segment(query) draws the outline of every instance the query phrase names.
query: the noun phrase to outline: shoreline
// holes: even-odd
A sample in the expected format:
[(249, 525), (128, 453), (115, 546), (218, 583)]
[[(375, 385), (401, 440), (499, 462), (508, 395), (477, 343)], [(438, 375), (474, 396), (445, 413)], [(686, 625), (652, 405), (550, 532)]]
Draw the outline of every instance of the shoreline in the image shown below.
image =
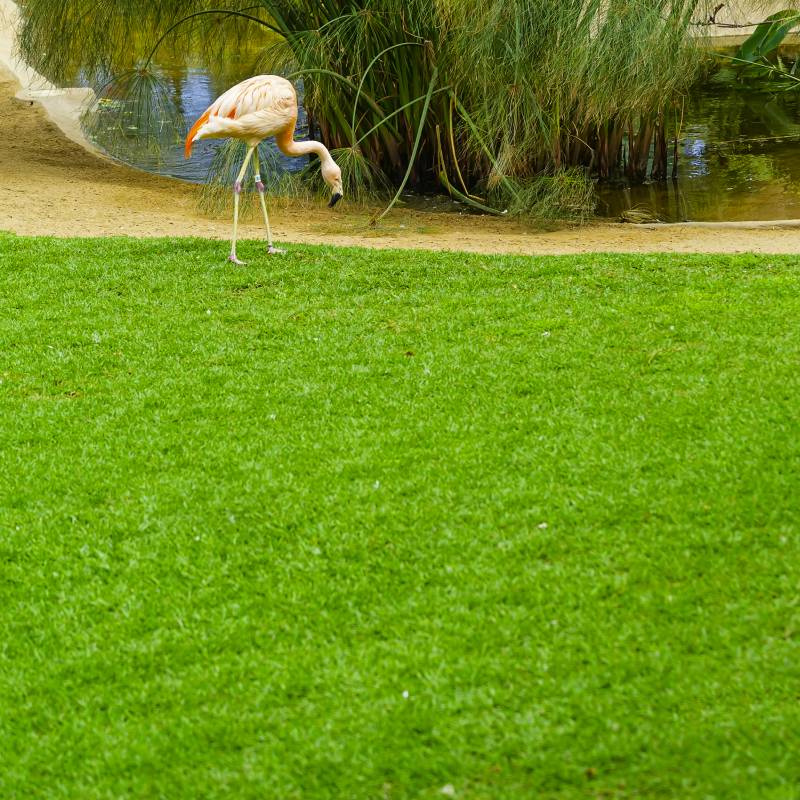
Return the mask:
[[(86, 142), (79, 125), (80, 102), (76, 92), (54, 88), (41, 76), (21, 64), (10, 70), (6, 63), (13, 58), (13, 43), (9, 35), (9, 9), (17, 10), (12, 0), (0, 0), (0, 229), (21, 235), (170, 237), (191, 236), (223, 240), (230, 238), (231, 217), (208, 218), (198, 208), (200, 186), (138, 170), (111, 159)], [(341, 204), (332, 212), (323, 206), (291, 204), (284, 201), (271, 204), (270, 215), (276, 241), (375, 248), (407, 248), (501, 254), (538, 255), (614, 252), (800, 253), (800, 220), (623, 224), (615, 222), (597, 222), (584, 226), (539, 232), (517, 221), (464, 213), (447, 213), (396, 208), (377, 228), (369, 228), (370, 210)], [(263, 240), (263, 224), (255, 216), (242, 220), (241, 239)]]
[[(0, 229), (21, 235), (77, 236), (192, 237), (227, 240), (231, 232), (231, 217), (211, 218), (203, 216), (198, 209), (200, 186), (139, 171), (97, 156), (64, 135), (39, 104), (17, 100), (19, 82), (0, 67)], [(800, 221), (760, 222), (753, 226), (736, 223), (679, 223), (674, 225), (602, 223), (550, 231), (535, 231), (516, 221), (464, 214), (395, 209), (377, 229), (368, 227), (370, 210), (339, 205), (334, 211), (320, 206), (276, 203), (269, 209), (276, 242), (471, 252), (490, 254), (544, 255), (613, 252), (800, 253)], [(241, 222), (241, 239), (264, 240), (263, 224), (254, 215)], [(220, 241), (220, 261), (224, 261), (228, 245)]]

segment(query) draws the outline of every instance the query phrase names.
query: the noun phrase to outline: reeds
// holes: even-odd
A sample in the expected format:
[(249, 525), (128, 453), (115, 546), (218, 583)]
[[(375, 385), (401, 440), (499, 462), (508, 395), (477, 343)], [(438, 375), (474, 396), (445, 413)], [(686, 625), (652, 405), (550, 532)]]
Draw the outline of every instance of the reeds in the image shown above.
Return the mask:
[[(423, 131), (409, 180), (418, 189), (434, 188), (444, 171), (449, 183), (470, 192), (503, 176), (528, 185), (529, 191), (515, 193), (508, 201), (516, 207), (544, 191), (561, 171), (580, 169), (597, 178), (627, 177), (630, 181), (666, 178), (667, 141), (676, 135), (682, 98), (690, 88), (699, 59), (695, 44), (687, 34), (691, 21), (701, 14), (703, 3), (692, 0), (473, 0), (392, 0), (324, 3), (326, 22), (320, 25), (319, 2), (262, 0), (262, 6), (286, 28), (287, 49), (269, 66), (305, 76), (308, 106), (328, 141), (343, 147), (365, 129), (375, 129), (360, 146), (396, 184), (403, 178), (421, 125)], [(404, 109), (385, 124), (373, 106), (332, 74), (358, 79), (362, 94), (387, 111)], [(424, 100), (435, 71), (439, 76), (424, 120)], [(538, 180), (542, 185), (535, 191), (529, 188)], [(561, 180), (560, 187), (578, 183)]]

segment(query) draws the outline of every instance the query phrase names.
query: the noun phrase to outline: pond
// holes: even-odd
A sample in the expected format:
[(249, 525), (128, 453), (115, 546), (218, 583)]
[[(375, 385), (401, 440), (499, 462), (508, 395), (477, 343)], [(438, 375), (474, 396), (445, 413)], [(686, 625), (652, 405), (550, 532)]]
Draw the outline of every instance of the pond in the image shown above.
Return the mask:
[[(682, 136), (679, 140), (678, 179), (624, 188), (600, 185), (598, 212), (604, 216), (617, 217), (628, 208), (643, 209), (662, 221), (726, 221), (800, 218), (800, 92), (774, 93), (711, 85), (697, 91), (687, 102)], [(672, 158), (670, 153), (668, 175), (672, 173)]]
[[(195, 121), (217, 97), (236, 83), (259, 72), (257, 68), (259, 49), (242, 44), (239, 48), (209, 69), (197, 56), (179, 64), (162, 60), (154, 65), (156, 73), (170, 88), (176, 106), (188, 125)], [(206, 182), (215, 153), (224, 145), (224, 140), (204, 140), (196, 145), (191, 160), (184, 159), (183, 129), (179, 131), (174, 120), (164, 118), (165, 136), (159, 148), (143, 148), (133, 146), (137, 139), (136, 131), (131, 128), (129, 149), (115, 137), (111, 155), (140, 169), (197, 183)], [(95, 110), (92, 126), (84, 126), (85, 133), (102, 149), (108, 151), (103, 138), (103, 104)], [(282, 169), (295, 170), (302, 168), (308, 161), (304, 158), (289, 158), (281, 154), (270, 140), (266, 146), (273, 151), (276, 161)], [(297, 138), (306, 138), (306, 118), (302, 106), (299, 111)], [(98, 82), (78, 74), (75, 79), (83, 86)]]
[[(615, 219), (628, 208), (642, 209), (662, 221), (726, 221), (800, 218), (800, 92), (768, 92), (711, 82), (687, 99), (679, 151), (677, 179), (629, 187), (599, 184), (598, 214)], [(178, 65), (161, 63), (159, 69), (175, 91), (175, 100), (188, 121), (195, 120), (220, 93), (256, 71), (257, 51), (242, 50), (209, 71), (198, 59)], [(204, 182), (219, 141), (203, 141), (189, 162), (183, 159), (183, 143), (178, 135), (161, 151), (137, 152), (134, 157), (118, 150), (114, 155), (142, 169), (195, 182)], [(305, 164), (305, 159), (289, 159), (276, 153), (281, 169), (297, 170)], [(297, 138), (304, 137), (302, 111)], [(673, 167), (671, 153), (668, 175)]]

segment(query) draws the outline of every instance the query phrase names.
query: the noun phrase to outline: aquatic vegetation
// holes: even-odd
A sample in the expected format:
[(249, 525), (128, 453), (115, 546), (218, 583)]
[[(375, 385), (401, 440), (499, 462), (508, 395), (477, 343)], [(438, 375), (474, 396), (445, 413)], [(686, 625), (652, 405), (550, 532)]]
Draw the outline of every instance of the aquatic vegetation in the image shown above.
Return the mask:
[(800, 78), (797, 74), (798, 60), (787, 63), (778, 51), (786, 38), (792, 31), (800, 27), (800, 11), (796, 8), (789, 8), (770, 15), (758, 25), (749, 37), (743, 42), (734, 55), (720, 54), (733, 65), (733, 70), (723, 72), (723, 76), (727, 76), (738, 82), (750, 82), (769, 83), (774, 89), (800, 89)]
[[(199, 43), (212, 59), (241, 36), (260, 36), (265, 43), (258, 68), (302, 80), (311, 133), (348, 156), (346, 171), (354, 185), (367, 173), (366, 193), (373, 194), (389, 183), (397, 196), (403, 187), (426, 190), (443, 186), (466, 202), (489, 208), (500, 195), (505, 205), (497, 211), (524, 209), (531, 214), (546, 194), (556, 216), (585, 216), (585, 181), (576, 180), (577, 169), (587, 178), (625, 177), (632, 182), (666, 178), (668, 144), (680, 130), (681, 102), (695, 77), (700, 60), (696, 38), (688, 35), (691, 24), (707, 12), (705, 0), (391, 0), (263, 0), (243, 2), (156, 2), (27, 0), (20, 46), (28, 59), (54, 77), (77, 58), (89, 68), (114, 72), (130, 68), (129, 36), (135, 35), (144, 57), (160, 41), (177, 50)], [(56, 37), (50, 11), (60, 18)]]

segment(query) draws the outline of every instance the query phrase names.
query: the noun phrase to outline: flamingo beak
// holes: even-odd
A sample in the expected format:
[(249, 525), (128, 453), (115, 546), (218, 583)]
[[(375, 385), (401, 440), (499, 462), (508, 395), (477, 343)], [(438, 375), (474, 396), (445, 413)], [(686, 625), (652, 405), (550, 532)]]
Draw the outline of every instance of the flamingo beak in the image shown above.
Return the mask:
[(334, 193), (328, 205), (329, 208), (333, 208), (342, 198), (344, 196), (340, 193)]

